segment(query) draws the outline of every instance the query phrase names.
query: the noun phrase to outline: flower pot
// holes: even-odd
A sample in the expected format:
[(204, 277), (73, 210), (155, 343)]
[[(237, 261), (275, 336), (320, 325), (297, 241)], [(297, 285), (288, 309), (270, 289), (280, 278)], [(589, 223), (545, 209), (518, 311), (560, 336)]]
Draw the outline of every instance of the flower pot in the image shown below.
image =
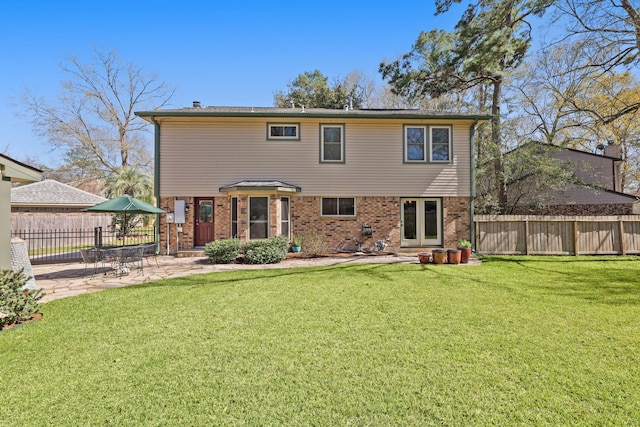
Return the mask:
[(301, 252), (301, 246), (297, 245), (292, 245), (291, 248), (292, 252), (296, 253)]
[(427, 253), (418, 253), (418, 258), (420, 263), (422, 264), (426, 264), (430, 262), (431, 258), (431, 254)]
[(459, 249), (451, 249), (447, 250), (447, 262), (450, 264), (459, 264), (461, 260), (461, 250)]
[(464, 264), (468, 263), (472, 252), (472, 248), (458, 248), (461, 252), (461, 256), (460, 263)]
[(432, 250), (433, 262), (436, 264), (443, 264), (446, 262), (447, 256), (447, 251), (443, 249), (434, 249)]

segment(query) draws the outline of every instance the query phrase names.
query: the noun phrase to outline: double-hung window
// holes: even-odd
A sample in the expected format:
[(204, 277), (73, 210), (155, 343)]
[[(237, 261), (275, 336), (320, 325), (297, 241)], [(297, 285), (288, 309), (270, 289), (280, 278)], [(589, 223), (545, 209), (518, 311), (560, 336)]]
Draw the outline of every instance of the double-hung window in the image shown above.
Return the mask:
[(299, 131), (300, 124), (296, 123), (267, 123), (267, 140), (300, 140)]
[(344, 142), (344, 125), (340, 124), (322, 124), (320, 127), (320, 161), (324, 163), (344, 163), (344, 155), (345, 151)]
[(290, 236), (290, 197), (280, 197), (280, 235), (289, 238)]
[(238, 197), (232, 197), (231, 200), (231, 237), (234, 238), (238, 238)]
[(451, 153), (452, 143), (450, 126), (434, 126), (404, 125), (404, 161), (407, 163), (451, 162)]
[(427, 127), (425, 126), (405, 126), (405, 161), (410, 162), (425, 162), (427, 159), (426, 155), (427, 151), (426, 143)]
[(323, 197), (321, 205), (321, 216), (355, 216), (355, 198), (351, 197)]
[(430, 128), (431, 162), (447, 162), (451, 161), (451, 127), (447, 126), (432, 126)]
[(264, 239), (269, 237), (269, 197), (265, 197), (249, 196), (249, 239)]

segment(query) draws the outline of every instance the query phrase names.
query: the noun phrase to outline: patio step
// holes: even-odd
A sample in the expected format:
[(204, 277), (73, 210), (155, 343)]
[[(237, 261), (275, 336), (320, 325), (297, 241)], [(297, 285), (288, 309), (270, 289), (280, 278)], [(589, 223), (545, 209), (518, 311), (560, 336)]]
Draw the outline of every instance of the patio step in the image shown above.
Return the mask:
[(177, 254), (178, 258), (183, 257), (203, 257), (205, 256), (204, 251), (204, 249), (199, 249), (195, 248), (197, 249), (179, 250)]

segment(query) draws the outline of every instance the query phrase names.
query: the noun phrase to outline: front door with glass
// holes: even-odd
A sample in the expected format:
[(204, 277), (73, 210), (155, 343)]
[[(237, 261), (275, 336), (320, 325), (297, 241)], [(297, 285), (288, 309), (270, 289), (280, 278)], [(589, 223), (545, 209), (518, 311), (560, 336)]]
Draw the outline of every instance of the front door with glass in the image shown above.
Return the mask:
[(195, 201), (195, 234), (194, 242), (195, 246), (203, 246), (212, 241), (213, 241), (214, 220), (213, 213), (213, 198), (197, 198)]
[(442, 216), (441, 199), (429, 198), (406, 198), (401, 201), (402, 205), (401, 240), (401, 246), (407, 247), (416, 246), (437, 246), (442, 245)]

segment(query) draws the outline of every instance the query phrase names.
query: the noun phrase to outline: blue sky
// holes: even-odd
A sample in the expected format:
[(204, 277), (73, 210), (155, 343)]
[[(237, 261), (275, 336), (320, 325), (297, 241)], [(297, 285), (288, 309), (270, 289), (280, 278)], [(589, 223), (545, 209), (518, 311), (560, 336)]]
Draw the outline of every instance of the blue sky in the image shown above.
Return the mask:
[(60, 84), (66, 77), (59, 67), (67, 56), (76, 56), (84, 63), (90, 63), (95, 48), (117, 51), (123, 63), (135, 63), (176, 89), (171, 107), (184, 107), (199, 99), (204, 106), (272, 106), (274, 91), (281, 90), (300, 73), (317, 69), (330, 79), (346, 76), (350, 71), (361, 70), (371, 79), (379, 80), (378, 65), (382, 59), (392, 59), (410, 50), (420, 31), (436, 28), (451, 29), (459, 17), (459, 11), (449, 13), (444, 17), (434, 17), (434, 2), (426, 0), (393, 2), (361, 1), (247, 1), (243, 2), (197, 1), (167, 2), (40, 0), (0, 0), (0, 41), (3, 56), (0, 85), (0, 151), (19, 160), (32, 155), (51, 168), (59, 162), (61, 153), (51, 151), (46, 139), (36, 135), (25, 118), (15, 117), (18, 110), (11, 102), (27, 88), (40, 97), (53, 101), (62, 93)]

